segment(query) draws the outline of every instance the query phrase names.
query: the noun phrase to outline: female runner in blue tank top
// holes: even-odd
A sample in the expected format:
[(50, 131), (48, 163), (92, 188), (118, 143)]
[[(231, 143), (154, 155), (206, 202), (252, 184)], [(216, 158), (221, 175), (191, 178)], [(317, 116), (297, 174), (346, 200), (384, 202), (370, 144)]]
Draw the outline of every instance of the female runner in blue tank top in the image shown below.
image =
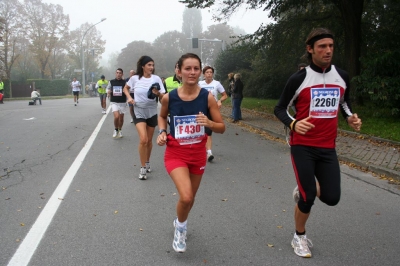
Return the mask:
[[(175, 229), (174, 234), (173, 247), (176, 252), (185, 252), (186, 246), (187, 219), (190, 211), (194, 203), (195, 196), (200, 184), (206, 165), (206, 148), (207, 136), (204, 128), (206, 127), (217, 133), (224, 133), (225, 127), (217, 103), (212, 94), (198, 86), (198, 80), (201, 74), (201, 60), (197, 55), (189, 53), (182, 56), (178, 62), (178, 73), (182, 78), (182, 87), (172, 91), (164, 96), (161, 101), (161, 109), (158, 120), (158, 125), (160, 129), (157, 144), (161, 146), (167, 145), (164, 160), (165, 166), (179, 193), (179, 199), (177, 205), (177, 218), (173, 222)], [(170, 133), (166, 134), (168, 113), (170, 113)], [(212, 119), (207, 118), (209, 113)]]

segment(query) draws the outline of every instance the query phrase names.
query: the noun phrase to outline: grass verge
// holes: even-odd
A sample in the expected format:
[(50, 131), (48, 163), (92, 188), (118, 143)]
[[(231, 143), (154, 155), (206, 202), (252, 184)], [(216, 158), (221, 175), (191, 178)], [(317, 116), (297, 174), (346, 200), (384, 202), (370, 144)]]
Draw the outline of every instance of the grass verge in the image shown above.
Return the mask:
[[(356, 105), (352, 107), (353, 111), (362, 119), (363, 124), (360, 133), (384, 139), (400, 142), (400, 123), (399, 118), (391, 115), (390, 110), (384, 109), (379, 109), (368, 102), (365, 106)], [(278, 101), (279, 100), (250, 98), (244, 98), (242, 102), (242, 108), (273, 114), (274, 108)], [(339, 117), (339, 128), (343, 130), (353, 131), (351, 129), (341, 115)], [(228, 100), (223, 103), (228, 106), (231, 105), (230, 100)]]

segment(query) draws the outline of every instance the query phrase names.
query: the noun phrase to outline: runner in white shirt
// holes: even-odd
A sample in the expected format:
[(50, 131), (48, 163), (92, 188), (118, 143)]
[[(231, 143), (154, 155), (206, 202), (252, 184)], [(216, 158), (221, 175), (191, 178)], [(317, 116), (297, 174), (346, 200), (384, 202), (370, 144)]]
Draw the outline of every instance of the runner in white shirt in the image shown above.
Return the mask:
[[(133, 118), (140, 140), (139, 146), (138, 146), (141, 164), (141, 167), (139, 175), (139, 180), (146, 180), (147, 178), (146, 173), (151, 172), (150, 163), (150, 157), (152, 149), (152, 141), (155, 128), (157, 125), (157, 104), (156, 97), (162, 98), (166, 92), (160, 77), (154, 74), (154, 60), (148, 56), (142, 56), (138, 61), (136, 74), (129, 79), (123, 90), (127, 98), (128, 103), (133, 104), (134, 110), (134, 118)], [(130, 89), (133, 88), (134, 96), (134, 100), (130, 94)]]
[(79, 81), (78, 82), (74, 76), (72, 83), (71, 81), (71, 84), (72, 90), (74, 97), (74, 103), (76, 107), (79, 102), (79, 93), (81, 89), (81, 85)]
[[(222, 102), (226, 100), (228, 96), (223, 87), (219, 81), (213, 80), (214, 68), (210, 66), (207, 66), (203, 68), (203, 70), (204, 80), (200, 81), (199, 84), (200, 87), (208, 90), (214, 97), (217, 102), (218, 108), (221, 108), (222, 104)], [(206, 132), (208, 136), (206, 147), (207, 153), (207, 158), (208, 162), (210, 162), (214, 159), (214, 155), (212, 153), (212, 131), (207, 128), (206, 127)], [(218, 94), (222, 95), (220, 99), (218, 101)]]

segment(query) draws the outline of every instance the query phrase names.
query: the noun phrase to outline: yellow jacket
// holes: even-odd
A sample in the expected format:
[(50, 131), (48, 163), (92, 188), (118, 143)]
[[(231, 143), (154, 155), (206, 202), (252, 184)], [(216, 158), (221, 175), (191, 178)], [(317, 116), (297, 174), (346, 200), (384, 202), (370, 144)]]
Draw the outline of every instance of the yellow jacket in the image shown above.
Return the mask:
[(104, 94), (106, 93), (106, 89), (108, 84), (108, 81), (106, 80), (103, 81), (101, 78), (97, 83), (96, 87), (98, 88), (98, 93), (100, 94)]

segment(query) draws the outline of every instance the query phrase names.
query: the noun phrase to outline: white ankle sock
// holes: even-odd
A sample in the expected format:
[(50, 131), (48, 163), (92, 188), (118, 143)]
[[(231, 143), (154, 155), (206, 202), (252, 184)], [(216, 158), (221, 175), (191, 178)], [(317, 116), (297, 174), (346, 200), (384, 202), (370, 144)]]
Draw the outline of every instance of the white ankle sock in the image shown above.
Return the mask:
[(182, 228), (186, 228), (187, 224), (187, 220), (182, 223), (178, 221), (180, 220), (177, 219), (177, 226)]

